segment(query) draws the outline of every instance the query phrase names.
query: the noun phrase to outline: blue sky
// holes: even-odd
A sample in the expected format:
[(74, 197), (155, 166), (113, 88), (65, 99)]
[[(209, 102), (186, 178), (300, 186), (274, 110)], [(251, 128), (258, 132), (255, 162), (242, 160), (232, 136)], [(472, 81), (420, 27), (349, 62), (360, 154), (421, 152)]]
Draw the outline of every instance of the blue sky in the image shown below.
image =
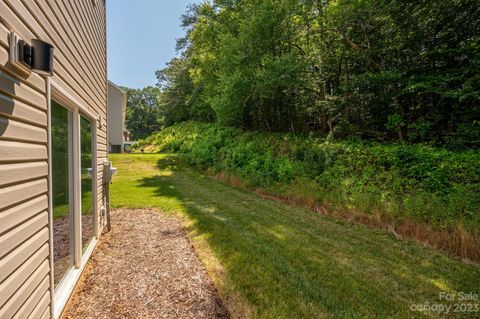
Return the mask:
[(180, 18), (189, 3), (198, 2), (194, 0), (109, 0), (107, 4), (107, 20), (108, 74), (109, 80), (119, 85), (135, 88), (139, 88), (156, 84), (155, 71), (164, 67), (167, 62), (175, 55), (175, 47), (176, 39), (184, 35), (183, 30), (180, 25)]

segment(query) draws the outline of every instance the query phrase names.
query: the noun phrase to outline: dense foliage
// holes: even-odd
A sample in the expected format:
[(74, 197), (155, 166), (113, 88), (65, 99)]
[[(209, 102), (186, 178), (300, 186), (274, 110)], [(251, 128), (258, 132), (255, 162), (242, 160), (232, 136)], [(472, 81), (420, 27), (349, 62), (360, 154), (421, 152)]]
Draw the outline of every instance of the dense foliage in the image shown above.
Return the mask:
[(233, 127), (276, 132), (315, 132), (320, 135), (342, 138), (353, 136), (377, 140), (397, 140), (445, 145), (451, 148), (474, 148), (480, 145), (480, 7), (477, 0), (418, 0), (215, 0), (192, 6), (182, 19), (187, 35), (178, 41), (179, 57), (172, 60), (166, 68), (157, 72), (164, 118), (167, 125), (190, 119), (213, 122)]
[(411, 220), (424, 222), (449, 229), (461, 225), (476, 231), (480, 225), (480, 153), (473, 151), (454, 152), (423, 145), (410, 146), (403, 143), (390, 144), (368, 143), (360, 141), (338, 142), (310, 137), (299, 137), (291, 134), (248, 132), (233, 128), (227, 128), (212, 124), (185, 122), (168, 128), (137, 144), (138, 151), (149, 153), (165, 151), (184, 153), (192, 164), (239, 176), (251, 186), (260, 187), (276, 194), (310, 197), (317, 202), (342, 210), (385, 214), (398, 220)]
[(125, 125), (131, 134), (130, 139), (135, 140), (145, 138), (155, 132), (159, 131), (163, 126), (164, 117), (162, 115), (162, 110), (159, 103), (160, 95), (160, 89), (153, 87), (148, 87), (141, 89), (135, 89), (123, 88), (127, 94), (127, 104)]

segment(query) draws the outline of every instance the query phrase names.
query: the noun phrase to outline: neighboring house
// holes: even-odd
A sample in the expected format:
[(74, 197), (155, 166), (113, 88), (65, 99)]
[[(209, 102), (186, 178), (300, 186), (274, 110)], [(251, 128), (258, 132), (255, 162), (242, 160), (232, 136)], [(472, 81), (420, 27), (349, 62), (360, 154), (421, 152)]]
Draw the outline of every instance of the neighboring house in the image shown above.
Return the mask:
[(108, 104), (107, 102), (108, 109), (107, 114), (109, 126), (108, 125), (107, 140), (109, 152), (115, 153), (119, 153), (123, 152), (124, 146), (124, 142), (128, 142), (129, 132), (125, 127), (125, 121), (127, 97), (126, 92), (110, 81), (108, 81)]
[[(106, 12), (104, 0), (30, 0), (0, 0), (0, 318), (58, 318), (74, 288), (103, 228), (107, 195), (102, 176), (104, 162), (107, 158), (107, 82), (106, 59)], [(50, 67), (51, 51), (48, 43), (54, 47), (53, 76)], [(21, 40), (25, 40), (24, 50), (18, 51), (22, 44)]]

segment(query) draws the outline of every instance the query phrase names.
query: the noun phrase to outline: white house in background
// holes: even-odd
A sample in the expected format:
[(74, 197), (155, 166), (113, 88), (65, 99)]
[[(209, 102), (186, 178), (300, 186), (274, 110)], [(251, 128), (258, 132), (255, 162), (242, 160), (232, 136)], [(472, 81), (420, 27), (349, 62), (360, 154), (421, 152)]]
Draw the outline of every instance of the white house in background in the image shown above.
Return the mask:
[(125, 126), (126, 105), (127, 99), (127, 95), (125, 91), (110, 81), (108, 81), (107, 123), (109, 123), (107, 135), (107, 143), (109, 152), (114, 153), (122, 153), (124, 148), (124, 143), (129, 141), (129, 133)]

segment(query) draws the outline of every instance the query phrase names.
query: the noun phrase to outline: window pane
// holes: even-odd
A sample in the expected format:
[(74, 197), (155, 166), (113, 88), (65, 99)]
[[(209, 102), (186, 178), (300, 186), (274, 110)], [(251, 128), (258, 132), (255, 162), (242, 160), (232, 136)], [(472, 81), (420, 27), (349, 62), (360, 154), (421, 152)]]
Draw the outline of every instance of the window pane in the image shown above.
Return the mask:
[(52, 185), (53, 191), (52, 195), (53, 205), (53, 242), (54, 252), (54, 280), (56, 287), (68, 269), (73, 265), (72, 252), (72, 222), (71, 195), (70, 191), (71, 179), (71, 145), (72, 129), (71, 131), (72, 117), (72, 113), (57, 103), (52, 101), (51, 106), (51, 127), (52, 149)]
[(82, 246), (84, 252), (94, 235), (94, 231), (92, 199), (92, 181), (93, 183), (92, 174), (93, 161), (92, 153), (92, 123), (81, 115), (80, 125), (81, 131), (81, 195), (82, 201), (81, 205), (82, 209)]

